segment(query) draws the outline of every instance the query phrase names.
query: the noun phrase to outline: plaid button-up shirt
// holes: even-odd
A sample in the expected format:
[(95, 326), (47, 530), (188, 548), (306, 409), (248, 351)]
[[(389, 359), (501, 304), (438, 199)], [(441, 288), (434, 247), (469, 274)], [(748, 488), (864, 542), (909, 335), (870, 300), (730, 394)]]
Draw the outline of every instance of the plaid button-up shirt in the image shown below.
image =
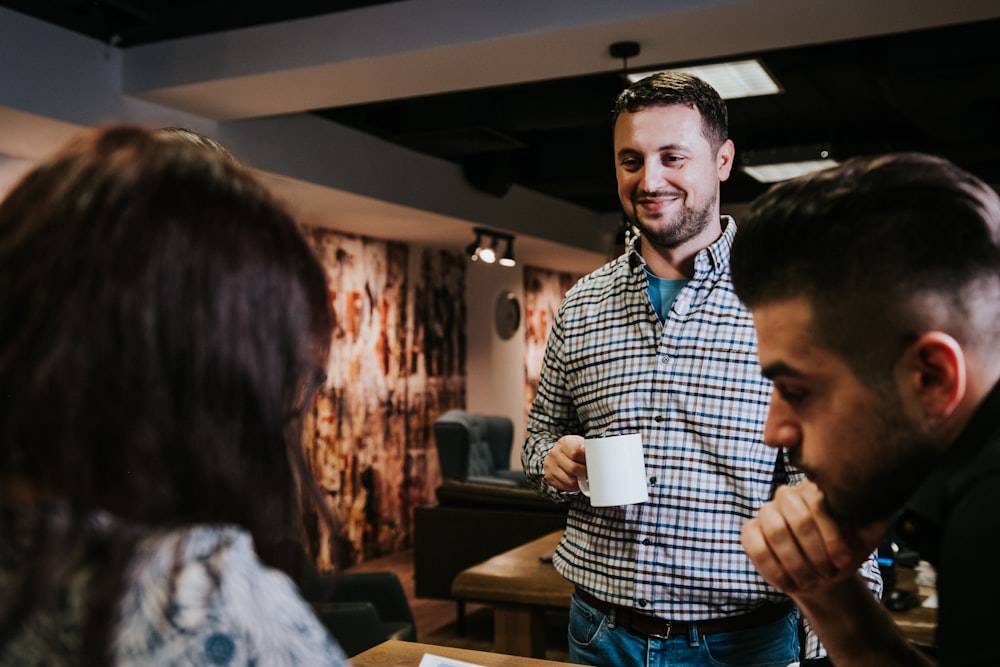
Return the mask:
[[(743, 614), (766, 602), (780, 602), (786, 598), (758, 575), (740, 543), (740, 528), (772, 496), (776, 483), (801, 481), (802, 474), (789, 467), (776, 471), (777, 451), (764, 445), (762, 438), (772, 384), (761, 375), (752, 318), (732, 291), (728, 256), (737, 225), (725, 217), (726, 230), (716, 242), (696, 255), (694, 276), (679, 293), (662, 324), (649, 301), (643, 260), (633, 249), (580, 280), (566, 295), (549, 336), (537, 394), (530, 411), (522, 462), (532, 484), (555, 499), (571, 503), (565, 534), (553, 561), (565, 578), (602, 600), (675, 621), (689, 621)], [(563, 494), (547, 485), (543, 476), (543, 461), (557, 439), (570, 433), (591, 437), (635, 432), (642, 436), (650, 499), (647, 503), (615, 507), (593, 507), (579, 494)], [(880, 594), (882, 581), (873, 557), (863, 568), (872, 588)]]

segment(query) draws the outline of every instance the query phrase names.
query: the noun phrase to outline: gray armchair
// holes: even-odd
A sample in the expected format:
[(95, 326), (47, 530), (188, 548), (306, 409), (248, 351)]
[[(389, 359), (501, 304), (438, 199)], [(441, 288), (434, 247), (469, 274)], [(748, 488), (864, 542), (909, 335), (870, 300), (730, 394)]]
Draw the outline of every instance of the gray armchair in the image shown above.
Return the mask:
[(512, 420), (506, 417), (470, 413), (463, 410), (454, 409), (446, 412), (434, 422), (434, 434), (439, 464), (443, 479), (450, 480), (481, 482), (510, 486), (528, 486), (523, 471), (510, 469), (510, 459), (514, 436)]

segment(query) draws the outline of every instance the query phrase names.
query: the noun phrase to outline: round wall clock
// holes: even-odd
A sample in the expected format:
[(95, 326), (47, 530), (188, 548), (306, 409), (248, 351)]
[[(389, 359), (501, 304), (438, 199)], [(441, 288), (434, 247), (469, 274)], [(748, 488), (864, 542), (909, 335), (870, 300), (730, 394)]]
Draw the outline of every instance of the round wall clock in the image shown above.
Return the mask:
[(512, 337), (519, 328), (521, 317), (521, 311), (519, 301), (514, 293), (510, 291), (505, 291), (500, 293), (495, 304), (494, 322), (496, 331), (500, 338), (506, 340)]

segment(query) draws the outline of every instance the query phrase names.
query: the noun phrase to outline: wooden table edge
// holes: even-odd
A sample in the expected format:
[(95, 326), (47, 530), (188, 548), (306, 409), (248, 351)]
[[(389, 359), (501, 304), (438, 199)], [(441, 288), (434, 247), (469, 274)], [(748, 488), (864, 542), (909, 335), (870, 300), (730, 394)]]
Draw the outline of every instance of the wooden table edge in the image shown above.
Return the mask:
[(567, 663), (543, 659), (518, 656), (469, 649), (395, 640), (389, 640), (350, 658), (351, 667), (417, 667), (424, 655), (429, 654), (462, 661), (485, 667), (564, 667)]

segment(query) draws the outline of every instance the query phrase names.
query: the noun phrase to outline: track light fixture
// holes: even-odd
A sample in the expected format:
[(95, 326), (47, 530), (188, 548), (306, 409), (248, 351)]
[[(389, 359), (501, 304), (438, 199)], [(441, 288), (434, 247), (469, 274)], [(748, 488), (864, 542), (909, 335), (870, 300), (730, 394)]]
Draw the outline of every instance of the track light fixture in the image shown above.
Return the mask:
[[(514, 238), (512, 235), (483, 228), (477, 227), (473, 230), (476, 236), (474, 241), (467, 246), (466, 251), (472, 261), (480, 261), (490, 264), (497, 262), (502, 266), (513, 267), (516, 263), (513, 252), (513, 242)], [(501, 241), (506, 241), (506, 248), (503, 255), (499, 255), (499, 245)]]

